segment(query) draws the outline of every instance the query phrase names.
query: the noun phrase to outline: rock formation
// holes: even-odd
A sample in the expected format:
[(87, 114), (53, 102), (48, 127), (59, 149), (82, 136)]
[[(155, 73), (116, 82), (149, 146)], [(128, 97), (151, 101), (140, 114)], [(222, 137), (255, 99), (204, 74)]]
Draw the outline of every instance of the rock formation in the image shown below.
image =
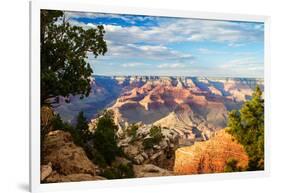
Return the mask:
[(167, 170), (163, 169), (151, 164), (145, 164), (143, 165), (134, 165), (133, 168), (135, 175), (135, 177), (140, 177), (138, 178), (145, 177), (154, 177), (169, 176), (173, 175), (173, 173)]
[(238, 144), (229, 133), (226, 133), (223, 129), (215, 134), (210, 140), (202, 142), (196, 142), (194, 145), (177, 149), (175, 155), (174, 174), (188, 174), (209, 173), (213, 173), (224, 172), (224, 169), (228, 160), (233, 159), (237, 160), (238, 162), (237, 166), (245, 169), (248, 164), (248, 157), (242, 145)]
[[(163, 118), (173, 111), (176, 106), (188, 105), (194, 113), (201, 120), (213, 119), (205, 117), (209, 114), (215, 114), (211, 110), (215, 107), (230, 110), (239, 107), (241, 102), (243, 102), (251, 96), (253, 88), (257, 85), (263, 86), (263, 79), (239, 78), (217, 78), (195, 77), (185, 77), (131, 76), (93, 76), (91, 94), (86, 98), (80, 101), (79, 96), (71, 96), (70, 103), (66, 103), (61, 99), (61, 103), (56, 109), (65, 121), (73, 122), (75, 117), (80, 110), (84, 111), (88, 119), (95, 118), (100, 111), (111, 106), (116, 102), (115, 107), (117, 107), (120, 113), (119, 122), (122, 119), (132, 122), (142, 121), (144, 123), (151, 123)], [(133, 117), (134, 113), (139, 113), (141, 120)], [(219, 125), (222, 129), (225, 125), (220, 123), (211, 123), (215, 126)], [(224, 103), (226, 107), (217, 106), (215, 105)], [(203, 111), (204, 107), (210, 106), (209, 110)], [(200, 109), (200, 105), (203, 105), (203, 109)], [(143, 121), (148, 119), (148, 122)]]
[(43, 144), (42, 150), (42, 154), (41, 179), (44, 182), (57, 182), (76, 181), (91, 180), (104, 179), (96, 175), (95, 168), (96, 166), (87, 158), (86, 154), (82, 148), (74, 144), (70, 133), (59, 130), (55, 130), (57, 131), (52, 131), (47, 134), (44, 139)]

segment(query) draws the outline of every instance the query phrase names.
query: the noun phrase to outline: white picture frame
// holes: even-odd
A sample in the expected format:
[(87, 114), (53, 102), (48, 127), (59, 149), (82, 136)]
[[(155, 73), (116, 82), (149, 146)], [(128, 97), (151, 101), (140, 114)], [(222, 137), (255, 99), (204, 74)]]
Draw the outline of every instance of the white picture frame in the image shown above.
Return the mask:
[[(77, 189), (81, 190), (86, 189), (111, 188), (123, 186), (129, 186), (155, 184), (162, 184), (179, 182), (186, 183), (193, 181), (220, 180), (224, 179), (251, 178), (268, 176), (270, 172), (270, 151), (269, 147), (270, 137), (270, 75), (270, 20), (269, 16), (249, 15), (218, 13), (198, 12), (192, 11), (137, 8), (120, 6), (108, 6), (93, 4), (88, 4), (76, 2), (56, 1), (32, 1), (30, 4), (30, 188), (31, 192), (38, 192), (58, 190), (70, 190)], [(69, 183), (40, 184), (40, 64), (40, 9), (60, 10), (109, 13), (124, 14), (132, 14), (156, 16), (166, 16), (203, 19), (237, 21), (264, 22), (264, 50), (264, 70), (265, 124), (265, 171), (260, 171), (233, 173), (208, 174), (200, 175), (173, 176), (167, 177), (142, 178), (101, 181), (73, 182)]]

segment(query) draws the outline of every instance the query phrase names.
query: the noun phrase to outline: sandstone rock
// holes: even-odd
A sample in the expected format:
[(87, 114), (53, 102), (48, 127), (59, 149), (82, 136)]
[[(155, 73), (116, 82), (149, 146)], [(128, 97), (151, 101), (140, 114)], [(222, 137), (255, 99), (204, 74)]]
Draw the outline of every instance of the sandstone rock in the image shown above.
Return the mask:
[(146, 164), (142, 165), (134, 165), (133, 168), (134, 172), (136, 177), (140, 178), (141, 177), (151, 177), (164, 176), (168, 176), (173, 175), (172, 172), (158, 167), (152, 164)]
[(124, 153), (130, 157), (132, 158), (138, 155), (139, 153), (139, 148), (138, 146), (140, 145), (135, 144), (131, 144), (133, 145), (130, 145), (126, 147), (123, 148)]
[(162, 150), (163, 149), (164, 149), (168, 147), (168, 143), (167, 140), (162, 140), (159, 144)]
[(50, 177), (50, 173), (51, 174), (53, 170), (52, 169), (52, 165), (50, 161), (47, 165), (42, 165), (41, 168), (41, 181), (45, 180), (49, 175)]
[(95, 175), (95, 165), (89, 160), (84, 151), (81, 147), (79, 147), (73, 143), (70, 133), (58, 130), (57, 131), (53, 131), (47, 134), (44, 139), (42, 154), (43, 152), (43, 163), (47, 163), (52, 162), (52, 168), (58, 172), (59, 174), (66, 175), (81, 173)]
[(49, 125), (50, 121), (52, 120), (54, 116), (54, 112), (53, 111), (50, 107), (46, 106), (42, 106), (44, 107), (41, 107), (41, 127), (45, 127)]
[(159, 150), (161, 149), (161, 146), (157, 145), (154, 145), (153, 148)]
[(145, 158), (143, 159), (148, 159), (148, 157), (147, 153), (143, 152), (142, 153), (141, 155)]
[(160, 151), (154, 154), (150, 157), (151, 160), (155, 160), (157, 158), (164, 153), (162, 152), (164, 151)]
[(86, 174), (80, 173), (76, 174), (62, 175), (56, 172), (54, 172), (47, 178), (46, 178), (44, 182), (47, 183), (67, 182), (72, 182), (87, 181), (102, 180), (106, 180), (106, 178), (99, 176), (94, 176), (90, 174)]
[(231, 135), (227, 133), (223, 130), (221, 130), (212, 138), (207, 141), (200, 142), (196, 142), (194, 145), (177, 149), (175, 155), (175, 159), (174, 170), (175, 174), (189, 174), (208, 173), (212, 173), (223, 172), (226, 162), (230, 159), (237, 159), (239, 167), (246, 168), (248, 164), (248, 157), (242, 145), (238, 144)]
[(53, 110), (49, 107), (47, 106), (43, 106), (42, 108), (41, 106), (41, 111), (40, 115), (41, 117), (40, 121), (41, 119), (41, 125), (40, 123), (41, 128), (41, 132), (43, 135), (51, 131), (52, 129), (53, 131), (53, 128), (50, 123), (51, 123), (52, 119), (54, 118), (54, 114)]
[(135, 157), (134, 156), (134, 161), (138, 164), (142, 164), (144, 161), (144, 157), (140, 154), (138, 155)]

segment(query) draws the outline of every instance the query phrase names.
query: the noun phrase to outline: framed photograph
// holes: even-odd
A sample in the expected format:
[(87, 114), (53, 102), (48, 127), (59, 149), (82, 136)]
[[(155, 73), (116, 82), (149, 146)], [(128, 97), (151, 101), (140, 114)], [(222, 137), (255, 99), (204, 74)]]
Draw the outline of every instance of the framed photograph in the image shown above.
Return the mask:
[(32, 192), (73, 189), (113, 187), (176, 182), (186, 183), (196, 180), (231, 179), (246, 177), (266, 176), (269, 171), (269, 151), (268, 147), (269, 125), (269, 17), (260, 16), (136, 8), (124, 7), (115, 7), (87, 4), (58, 2), (32, 1), (30, 5), (30, 120), (30, 186)]

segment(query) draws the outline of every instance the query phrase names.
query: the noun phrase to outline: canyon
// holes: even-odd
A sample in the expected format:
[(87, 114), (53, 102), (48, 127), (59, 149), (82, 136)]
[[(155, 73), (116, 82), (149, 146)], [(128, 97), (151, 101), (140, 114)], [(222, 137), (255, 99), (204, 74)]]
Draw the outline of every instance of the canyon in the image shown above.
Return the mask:
[[(212, 172), (222, 172), (227, 159), (231, 158), (238, 153), (242, 156), (236, 156), (240, 165), (245, 166), (248, 158), (242, 147), (235, 143), (227, 133), (222, 132), (227, 125), (227, 120), (228, 112), (235, 109), (240, 109), (244, 102), (250, 99), (256, 86), (259, 86), (263, 91), (263, 79), (253, 78), (227, 78), (203, 77), (139, 76), (93, 76), (91, 84), (92, 88), (89, 96), (81, 100), (79, 96), (72, 96), (67, 99), (71, 102), (65, 102), (64, 98), (60, 98), (60, 105), (54, 109), (59, 113), (64, 121), (71, 123), (75, 123), (75, 118), (79, 111), (83, 111), (89, 123), (89, 130), (95, 132), (96, 125), (99, 118), (104, 110), (112, 111), (115, 123), (118, 127), (116, 134), (118, 138), (118, 146), (121, 147), (127, 158), (132, 161), (137, 171), (142, 171), (143, 168), (148, 168), (159, 167), (158, 171), (165, 169), (161, 173), (164, 175), (173, 173), (174, 175), (198, 173), (198, 164), (201, 157), (212, 149), (217, 149), (220, 153), (216, 164), (217, 170)], [(154, 127), (161, 128), (162, 137), (160, 142), (149, 148), (144, 147), (144, 141), (151, 138), (150, 130)], [(229, 154), (228, 147), (220, 145), (223, 140), (238, 151)], [(129, 132), (133, 125), (137, 127), (135, 136), (131, 136)], [(209, 168), (204, 166), (206, 169), (201, 173), (206, 173), (210, 172)], [(151, 174), (141, 174), (138, 176), (145, 176)], [(185, 155), (196, 155), (189, 157)], [(223, 152), (228, 152), (227, 155)], [(211, 162), (204, 160), (207, 163)]]

